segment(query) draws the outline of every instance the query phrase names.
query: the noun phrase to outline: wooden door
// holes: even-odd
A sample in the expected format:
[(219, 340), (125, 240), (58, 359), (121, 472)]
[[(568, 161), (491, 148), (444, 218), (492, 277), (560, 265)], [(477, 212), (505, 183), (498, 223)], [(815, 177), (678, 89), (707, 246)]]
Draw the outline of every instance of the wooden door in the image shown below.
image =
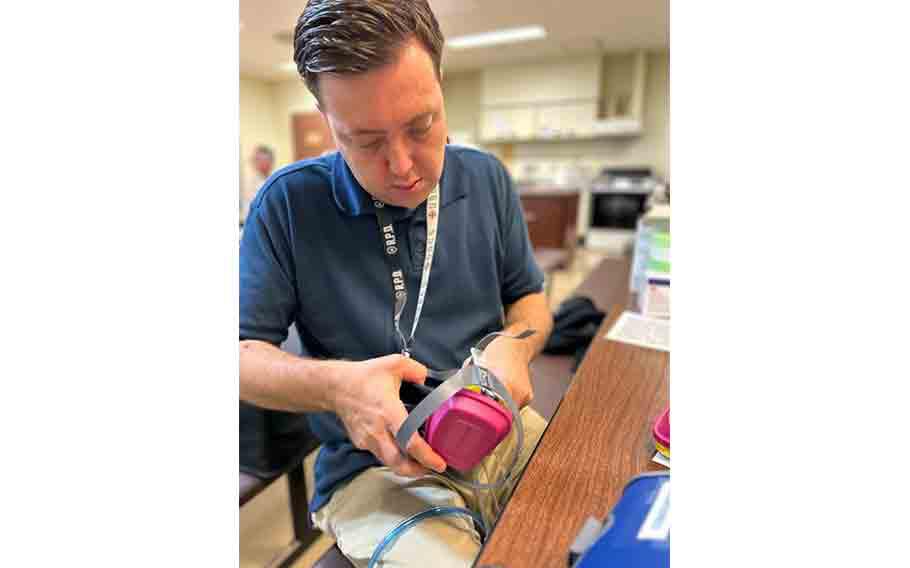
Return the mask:
[(575, 240), (578, 199), (578, 193), (570, 193), (558, 194), (540, 195), (527, 194), (521, 195), (521, 202), (532, 245), (536, 248), (558, 248), (571, 247)]
[(292, 129), (294, 145), (294, 157), (295, 161), (318, 156), (327, 151), (335, 150), (335, 145), (321, 112), (296, 113), (292, 117)]

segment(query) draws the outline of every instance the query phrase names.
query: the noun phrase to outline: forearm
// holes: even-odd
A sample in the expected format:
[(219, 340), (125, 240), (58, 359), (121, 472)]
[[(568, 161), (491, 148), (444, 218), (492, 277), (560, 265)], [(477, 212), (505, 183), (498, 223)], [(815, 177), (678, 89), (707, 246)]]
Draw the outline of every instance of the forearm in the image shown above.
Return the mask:
[(542, 350), (553, 328), (553, 318), (544, 293), (533, 293), (525, 296), (506, 308), (506, 324), (505, 331), (513, 335), (518, 334), (528, 329), (534, 329), (536, 333), (520, 342), (523, 347), (523, 351), (529, 363)]
[(333, 411), (333, 398), (336, 379), (340, 365), (350, 364), (346, 362), (307, 359), (289, 354), (266, 342), (255, 340), (244, 340), (239, 343), (240, 358), (240, 399), (264, 408), (294, 412), (310, 412)]

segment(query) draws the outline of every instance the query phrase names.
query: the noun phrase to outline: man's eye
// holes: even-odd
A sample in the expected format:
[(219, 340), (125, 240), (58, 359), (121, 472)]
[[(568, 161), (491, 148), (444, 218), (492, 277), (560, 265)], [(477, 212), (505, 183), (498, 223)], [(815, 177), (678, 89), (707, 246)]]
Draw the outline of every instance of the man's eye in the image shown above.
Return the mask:
[(411, 131), (412, 135), (418, 136), (422, 136), (427, 134), (430, 130), (432, 126), (432, 122), (427, 125), (423, 127), (417, 128), (413, 128)]
[(362, 145), (358, 146), (362, 149), (369, 150), (377, 150), (381, 146), (382, 140), (377, 140), (373, 142), (365, 145)]

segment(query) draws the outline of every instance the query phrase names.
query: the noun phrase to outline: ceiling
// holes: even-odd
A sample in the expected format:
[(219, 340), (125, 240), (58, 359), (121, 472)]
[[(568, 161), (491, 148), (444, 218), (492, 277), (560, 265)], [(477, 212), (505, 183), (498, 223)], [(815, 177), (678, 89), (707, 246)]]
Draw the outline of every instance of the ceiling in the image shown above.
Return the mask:
[[(506, 45), (459, 50), (445, 48), (443, 65), (447, 73), (476, 69), (484, 66), (537, 59), (634, 49), (667, 49), (669, 45), (669, 0), (429, 0), (446, 38), (520, 26), (543, 25), (548, 33), (547, 38)], [(271, 81), (280, 81), (296, 78), (296, 71), (280, 68), (291, 61), (293, 48), (290, 39), (298, 17), (306, 4), (306, 0), (240, 0), (240, 72), (242, 76)]]

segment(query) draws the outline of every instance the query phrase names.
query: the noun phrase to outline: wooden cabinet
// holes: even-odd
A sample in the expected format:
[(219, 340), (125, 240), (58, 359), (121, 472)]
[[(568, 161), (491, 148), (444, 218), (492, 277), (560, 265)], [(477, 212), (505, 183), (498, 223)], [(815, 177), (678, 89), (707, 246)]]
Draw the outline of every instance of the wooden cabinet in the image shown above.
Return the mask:
[(579, 192), (557, 191), (526, 190), (519, 193), (531, 241), (534, 248), (564, 248), (572, 245), (576, 237), (576, 224), (579, 196)]

